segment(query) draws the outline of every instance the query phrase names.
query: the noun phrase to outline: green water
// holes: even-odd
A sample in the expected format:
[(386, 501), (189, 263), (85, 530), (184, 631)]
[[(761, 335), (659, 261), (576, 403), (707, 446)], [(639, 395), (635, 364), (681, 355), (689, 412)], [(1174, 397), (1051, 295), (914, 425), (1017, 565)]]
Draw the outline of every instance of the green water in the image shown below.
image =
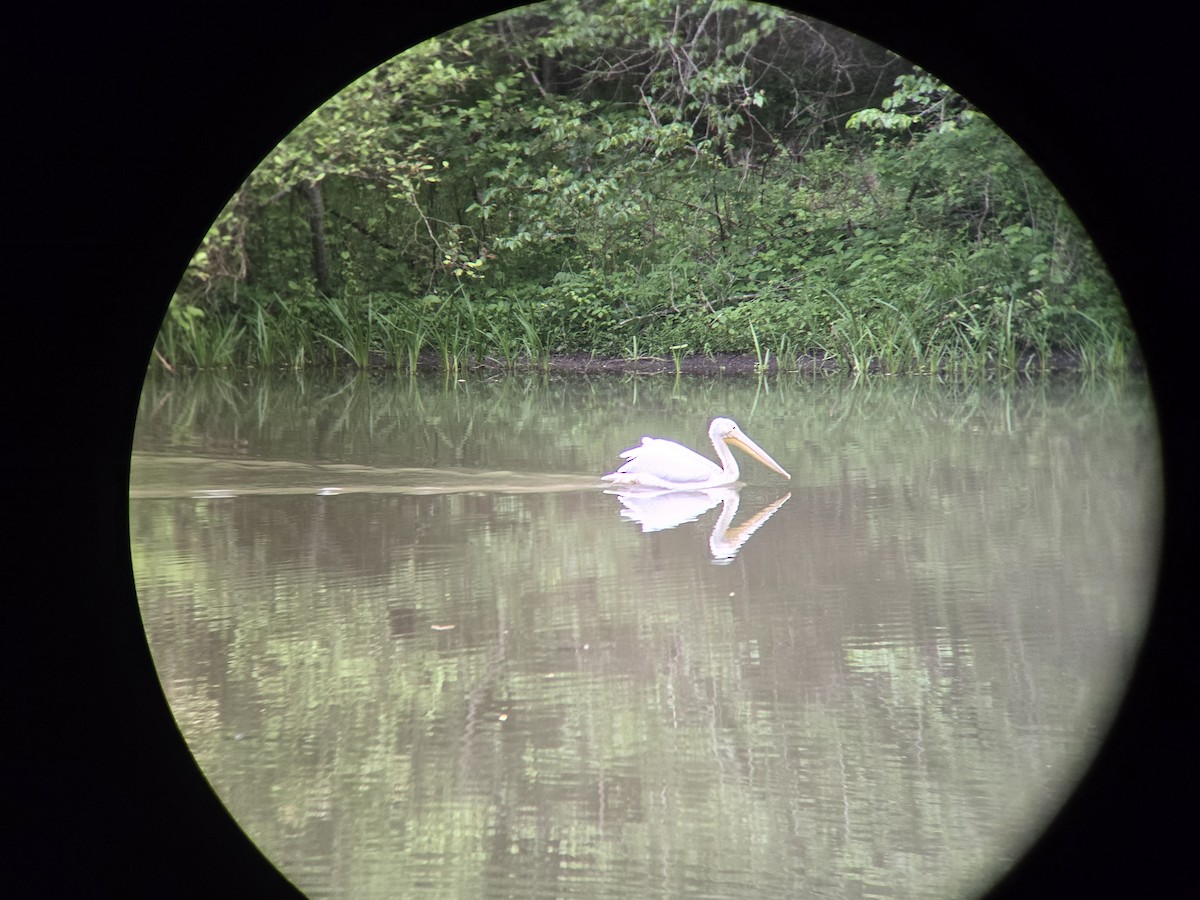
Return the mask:
[[(813, 380), (342, 376), (155, 376), (147, 383), (135, 438), (130, 509), (134, 566), (146, 629), (167, 697), (197, 760), (234, 817), (280, 869), (311, 897), (668, 897), (963, 897), (986, 889), (1035, 837), (1099, 746), (1148, 615), (1161, 503), (1157, 436), (1148, 391), (1141, 381), (944, 386), (931, 379)], [(671, 438), (713, 457), (704, 431), (713, 415), (729, 415), (793, 475), (790, 482), (742, 457), (743, 488), (678, 510), (636, 508), (598, 481), (643, 434)]]

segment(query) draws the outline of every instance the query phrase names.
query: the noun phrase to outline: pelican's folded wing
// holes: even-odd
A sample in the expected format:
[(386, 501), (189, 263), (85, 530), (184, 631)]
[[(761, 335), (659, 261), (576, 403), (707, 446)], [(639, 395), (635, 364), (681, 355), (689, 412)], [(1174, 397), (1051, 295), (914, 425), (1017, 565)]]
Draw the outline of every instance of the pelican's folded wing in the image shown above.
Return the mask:
[(644, 437), (640, 446), (622, 452), (620, 456), (627, 461), (613, 473), (603, 476), (605, 480), (618, 484), (641, 484), (649, 486), (662, 485), (679, 486), (705, 483), (722, 471), (713, 462), (678, 443), (669, 440)]

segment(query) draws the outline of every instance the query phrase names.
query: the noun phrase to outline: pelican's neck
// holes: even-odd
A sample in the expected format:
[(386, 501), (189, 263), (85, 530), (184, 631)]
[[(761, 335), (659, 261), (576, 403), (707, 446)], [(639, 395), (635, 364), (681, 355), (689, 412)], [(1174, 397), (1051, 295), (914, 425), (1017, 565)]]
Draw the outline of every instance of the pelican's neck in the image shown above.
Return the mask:
[(740, 469), (729, 445), (722, 439), (718, 438), (716, 434), (710, 430), (710, 439), (717, 455), (722, 465), (723, 470), (730, 483), (738, 481), (740, 475)]

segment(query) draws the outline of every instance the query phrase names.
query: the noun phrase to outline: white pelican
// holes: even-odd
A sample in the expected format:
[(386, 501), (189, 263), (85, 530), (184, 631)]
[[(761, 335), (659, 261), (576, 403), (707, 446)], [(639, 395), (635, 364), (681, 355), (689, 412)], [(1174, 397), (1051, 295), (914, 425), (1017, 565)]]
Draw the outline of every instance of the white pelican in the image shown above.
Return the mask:
[(728, 445), (732, 443), (772, 470), (790, 479), (791, 475), (747, 436), (732, 419), (719, 417), (712, 420), (708, 433), (722, 466), (718, 466), (708, 459), (673, 441), (643, 436), (641, 445), (622, 452), (619, 456), (627, 461), (614, 472), (602, 476), (603, 480), (616, 484), (664, 490), (701, 490), (735, 484), (740, 478), (739, 467)]

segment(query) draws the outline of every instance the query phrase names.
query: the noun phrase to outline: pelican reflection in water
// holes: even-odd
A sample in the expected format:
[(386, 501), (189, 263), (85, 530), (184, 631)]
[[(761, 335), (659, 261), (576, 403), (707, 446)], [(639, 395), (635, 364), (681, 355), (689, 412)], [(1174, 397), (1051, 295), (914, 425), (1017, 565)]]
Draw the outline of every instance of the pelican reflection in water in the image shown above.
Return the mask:
[(720, 502), (722, 509), (712, 528), (709, 538), (709, 548), (714, 561), (721, 564), (730, 562), (750, 537), (790, 499), (791, 494), (787, 493), (764, 507), (738, 526), (732, 525), (740, 504), (740, 492), (731, 486), (694, 491), (659, 491), (640, 489), (610, 489), (608, 493), (616, 494), (622, 503), (621, 518), (640, 524), (642, 532), (655, 532), (674, 528), (684, 523), (698, 520), (701, 515)]
[(708, 434), (722, 466), (718, 466), (705, 457), (674, 441), (643, 436), (641, 445), (622, 452), (619, 456), (627, 461), (614, 472), (602, 476), (603, 480), (618, 486), (693, 491), (735, 485), (740, 477), (740, 469), (728, 445), (736, 446), (767, 467), (789, 479), (791, 475), (745, 434), (733, 420), (721, 416), (712, 420)]

